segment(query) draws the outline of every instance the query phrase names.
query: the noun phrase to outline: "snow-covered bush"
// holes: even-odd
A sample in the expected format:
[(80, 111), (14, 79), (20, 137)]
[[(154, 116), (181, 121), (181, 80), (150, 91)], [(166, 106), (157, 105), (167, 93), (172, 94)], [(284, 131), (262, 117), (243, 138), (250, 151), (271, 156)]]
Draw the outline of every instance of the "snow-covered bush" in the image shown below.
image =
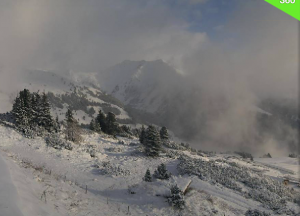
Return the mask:
[(121, 148), (115, 147), (111, 147), (106, 149), (108, 150), (106, 151), (110, 152), (119, 153), (123, 152), (123, 149)]
[(176, 150), (186, 150), (186, 147), (182, 145), (178, 144), (174, 142), (169, 142), (171, 141), (167, 142), (163, 142), (163, 145), (168, 148), (170, 148)]
[(265, 154), (264, 153), (263, 158), (272, 158), (271, 154), (269, 153)]
[[(290, 211), (286, 209), (286, 201), (293, 201), (293, 195), (290, 188), (286, 187), (280, 182), (272, 179), (268, 177), (257, 174), (253, 172), (249, 169), (245, 167), (239, 167), (236, 163), (232, 163), (222, 160), (211, 161), (206, 161), (199, 159), (194, 159), (187, 156), (182, 156), (179, 158), (180, 162), (177, 168), (181, 175), (188, 174), (197, 176), (204, 181), (208, 181), (213, 184), (220, 184), (230, 189), (241, 192), (245, 197), (254, 199), (260, 202), (265, 206), (277, 212), (282, 211)], [(241, 183), (248, 189), (248, 193), (242, 192)]]
[(242, 158), (247, 159), (248, 158), (252, 161), (253, 161), (253, 157), (250, 153), (244, 152), (234, 152), (237, 154), (241, 156)]
[(95, 145), (85, 145), (84, 147), (86, 152), (89, 154), (90, 154), (90, 156), (94, 158), (95, 156), (96, 158), (96, 152)]
[(183, 209), (185, 205), (185, 202), (183, 193), (179, 188), (177, 185), (173, 185), (170, 189), (171, 194), (169, 198), (168, 196), (168, 202), (173, 206), (176, 208), (181, 209)]
[(139, 146), (141, 144), (132, 142), (128, 145), (131, 146)]
[(256, 209), (254, 210), (248, 210), (245, 214), (245, 216), (270, 216), (270, 214), (263, 212), (260, 211)]
[(120, 140), (118, 140), (118, 144), (124, 145), (125, 144), (124, 141)]
[(171, 173), (168, 172), (166, 168), (166, 165), (162, 163), (162, 164), (157, 167), (157, 170), (155, 170), (154, 175), (156, 178), (161, 179), (163, 180), (168, 179), (171, 177)]
[(166, 156), (170, 158), (176, 158), (183, 154), (181, 151), (170, 150), (166, 150)]
[(297, 158), (298, 157), (297, 154), (293, 153), (289, 154), (289, 157), (293, 158)]
[(50, 147), (60, 150), (64, 149), (71, 150), (73, 149), (71, 142), (65, 140), (61, 138), (60, 137), (60, 136), (56, 134), (52, 134), (45, 138), (45, 139), (47, 146)]
[(100, 171), (104, 174), (108, 175), (123, 176), (129, 176), (131, 174), (129, 170), (125, 169), (120, 166), (115, 166), (110, 163), (110, 161), (106, 161), (108, 162), (103, 162), (102, 165), (103, 169)]

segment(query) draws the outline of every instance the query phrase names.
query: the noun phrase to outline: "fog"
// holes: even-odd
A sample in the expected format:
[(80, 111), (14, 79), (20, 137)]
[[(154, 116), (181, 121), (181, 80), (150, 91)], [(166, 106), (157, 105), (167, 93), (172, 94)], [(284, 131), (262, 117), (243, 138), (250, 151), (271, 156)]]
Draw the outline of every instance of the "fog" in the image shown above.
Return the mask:
[[(14, 83), (24, 69), (40, 69), (61, 71), (72, 70), (78, 72), (97, 72), (116, 64), (126, 59), (133, 60), (151, 60), (162, 59), (175, 68), (190, 80), (187, 85), (193, 85), (200, 86), (206, 97), (214, 98), (225, 97), (228, 104), (226, 111), (207, 122), (206, 135), (214, 140), (207, 141), (201, 141), (202, 146), (218, 143), (223, 146), (235, 147), (247, 140), (251, 143), (257, 142), (254, 138), (258, 132), (256, 126), (257, 120), (253, 112), (249, 112), (249, 107), (256, 106), (263, 98), (290, 98), (296, 101), (298, 92), (298, 22), (293, 18), (262, 1), (257, 0), (247, 1), (235, 1), (236, 8), (228, 14), (228, 20), (220, 26), (211, 26), (211, 30), (204, 29), (190, 30), (190, 23), (185, 19), (187, 11), (171, 7), (168, 1), (152, 0), (85, 0), (24, 0), (0, 0), (0, 91), (8, 91), (14, 88)], [(171, 3), (179, 6), (184, 5), (187, 9), (196, 5), (205, 9), (206, 3), (213, 0), (195, 0), (185, 1), (175, 0)], [(274, 149), (282, 144), (275, 142), (271, 133), (265, 136), (261, 144), (264, 149)], [(195, 136), (192, 143), (196, 146), (200, 144), (200, 138)], [(193, 101), (198, 106), (207, 106), (201, 101)], [(288, 128), (293, 135), (293, 140), (297, 137), (293, 129)], [(206, 23), (204, 18), (198, 22)]]

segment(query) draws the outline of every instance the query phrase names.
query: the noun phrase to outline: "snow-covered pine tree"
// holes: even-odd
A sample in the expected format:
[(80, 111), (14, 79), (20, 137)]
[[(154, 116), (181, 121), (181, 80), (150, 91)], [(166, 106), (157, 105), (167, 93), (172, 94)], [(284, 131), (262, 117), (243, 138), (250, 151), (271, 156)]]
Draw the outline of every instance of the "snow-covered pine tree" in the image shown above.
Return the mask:
[(54, 127), (55, 124), (53, 119), (51, 115), (50, 109), (51, 109), (50, 103), (49, 103), (47, 95), (44, 93), (43, 92), (41, 99), (41, 104), (40, 102), (41, 109), (40, 122), (42, 127), (43, 127), (49, 132), (53, 131)]
[(30, 90), (24, 89), (22, 92), (21, 90), (19, 94), (16, 98), (13, 105), (12, 113), (14, 117), (16, 126), (21, 130), (24, 132), (30, 129), (30, 125), (32, 117), (31, 102), (31, 95), (29, 91)]
[(31, 111), (32, 115), (31, 122), (30, 121), (31, 128), (35, 128), (38, 124), (37, 125), (38, 110), (37, 110), (39, 107), (39, 97), (38, 93), (32, 93), (31, 102)]
[(148, 126), (146, 133), (145, 138), (143, 142), (143, 143), (145, 147), (145, 152), (147, 156), (155, 157), (159, 156), (159, 154), (162, 148), (161, 143), (160, 137), (158, 132), (154, 126), (150, 125), (151, 126)]
[(160, 131), (160, 136), (161, 140), (168, 140), (169, 138), (168, 131), (166, 127), (164, 126), (163, 126)]
[(28, 127), (30, 126), (30, 124), (32, 117), (31, 99), (31, 94), (29, 90), (28, 89), (24, 89), (24, 90), (20, 92), (20, 99), (22, 100), (21, 107), (23, 115), (22, 124), (23, 126)]
[(171, 195), (168, 199), (168, 202), (173, 206), (178, 209), (183, 209), (185, 205), (185, 202), (183, 193), (177, 185), (173, 185), (170, 189)]
[(154, 173), (154, 175), (156, 178), (164, 180), (164, 179), (168, 179), (172, 176), (171, 175), (166, 168), (166, 166), (163, 162), (162, 164), (158, 166)]
[(152, 177), (149, 169), (148, 168), (143, 179), (144, 181), (148, 182), (152, 182)]
[(95, 131), (95, 121), (93, 118), (90, 123), (89, 128), (90, 130)]
[(22, 107), (23, 107), (23, 102), (20, 97), (20, 95), (18, 95), (15, 100), (13, 106), (12, 112), (14, 119), (15, 123), (17, 127), (21, 125), (23, 122), (24, 115)]
[(114, 113), (110, 112), (109, 111), (106, 117), (106, 118), (107, 134), (114, 135), (117, 133), (118, 126), (116, 122), (116, 118)]
[(102, 131), (100, 124), (97, 122), (95, 122), (95, 127), (94, 131), (98, 133), (101, 133), (101, 129)]
[(54, 123), (54, 129), (57, 134), (59, 132), (61, 128), (61, 124), (60, 124), (58, 116), (57, 115)]
[(139, 137), (139, 140), (141, 144), (143, 144), (145, 139), (146, 133), (144, 126), (143, 124), (141, 130)]
[(107, 133), (106, 118), (105, 114), (100, 110), (99, 111), (99, 112), (96, 118), (95, 124), (97, 125), (98, 124), (103, 132), (106, 133)]
[(67, 140), (71, 141), (75, 143), (79, 143), (82, 139), (81, 134), (81, 129), (78, 124), (78, 122), (74, 119), (72, 111), (69, 108), (66, 113), (66, 131), (65, 129), (66, 140)]

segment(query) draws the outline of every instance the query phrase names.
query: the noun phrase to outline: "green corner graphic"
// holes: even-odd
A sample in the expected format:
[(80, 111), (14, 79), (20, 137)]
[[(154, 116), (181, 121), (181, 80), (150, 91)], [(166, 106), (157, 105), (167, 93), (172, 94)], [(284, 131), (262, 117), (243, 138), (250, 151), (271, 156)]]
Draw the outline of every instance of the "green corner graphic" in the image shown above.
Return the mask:
[(300, 21), (300, 0), (264, 0), (267, 2), (272, 5), (288, 14), (293, 17)]

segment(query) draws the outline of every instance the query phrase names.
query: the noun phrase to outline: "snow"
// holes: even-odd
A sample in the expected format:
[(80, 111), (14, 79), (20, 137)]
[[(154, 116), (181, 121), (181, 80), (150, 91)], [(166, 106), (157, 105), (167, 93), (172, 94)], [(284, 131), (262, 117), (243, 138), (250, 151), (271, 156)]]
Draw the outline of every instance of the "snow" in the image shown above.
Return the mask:
[[(84, 135), (84, 141), (79, 145), (73, 144), (73, 150), (57, 150), (46, 146), (43, 138), (28, 139), (23, 137), (17, 132), (10, 128), (0, 126), (0, 151), (7, 163), (6, 167), (11, 171), (11, 178), (0, 176), (0, 182), (13, 182), (11, 186), (12, 204), (21, 210), (21, 216), (44, 215), (96, 215), (128, 215), (128, 208), (131, 215), (165, 216), (177, 215), (178, 211), (170, 207), (165, 197), (170, 194), (169, 188), (176, 183), (182, 190), (192, 181), (189, 192), (185, 195), (186, 207), (181, 214), (186, 215), (243, 215), (247, 209), (258, 209), (268, 212), (261, 203), (250, 198), (246, 198), (239, 192), (229, 188), (202, 180), (194, 175), (179, 175), (177, 167), (179, 163), (179, 158), (160, 157), (156, 159), (145, 157), (139, 150), (141, 146), (137, 139), (120, 138), (116, 139), (103, 134), (88, 133)], [(184, 150), (181, 154), (208, 162), (214, 160), (216, 165), (225, 167), (234, 160), (247, 168), (255, 167), (266, 170), (255, 162), (248, 162), (236, 157), (226, 159), (227, 155), (217, 155), (213, 157), (200, 156)], [(165, 163), (168, 170), (173, 176), (168, 180), (159, 180), (154, 178), (153, 182), (144, 182), (143, 177), (148, 167), (152, 175), (160, 163)], [(294, 164), (291, 162), (278, 158), (278, 161)], [(5, 169), (0, 160), (0, 170)], [(91, 157), (91, 151), (95, 152), (95, 157)], [(18, 216), (18, 213), (4, 216)], [(46, 201), (42, 194), (46, 191)], [(221, 157), (226, 162), (218, 161)], [(0, 192), (0, 200), (4, 197)], [(84, 192), (87, 185), (87, 194)], [(296, 208), (292, 204), (290, 208)]]
[[(10, 173), (5, 162), (2, 158), (1, 153), (0, 155), (0, 174), (1, 172), (0, 179), (0, 183), (1, 181), (0, 188), (0, 194), (3, 196), (0, 196), (0, 216), (21, 216), (23, 215), (19, 208), (19, 200), (18, 193), (14, 185), (13, 185)], [(5, 196), (2, 195), (4, 194)]]
[[(125, 104), (130, 105), (135, 108), (151, 112), (157, 111), (165, 105), (164, 101), (167, 98), (173, 97), (178, 92), (174, 92), (174, 88), (180, 91), (179, 87), (181, 86), (182, 76), (173, 68), (161, 60), (157, 60), (153, 61), (125, 61), (110, 68), (98, 74), (98, 80), (102, 88)], [(168, 86), (164, 84), (168, 82)]]

